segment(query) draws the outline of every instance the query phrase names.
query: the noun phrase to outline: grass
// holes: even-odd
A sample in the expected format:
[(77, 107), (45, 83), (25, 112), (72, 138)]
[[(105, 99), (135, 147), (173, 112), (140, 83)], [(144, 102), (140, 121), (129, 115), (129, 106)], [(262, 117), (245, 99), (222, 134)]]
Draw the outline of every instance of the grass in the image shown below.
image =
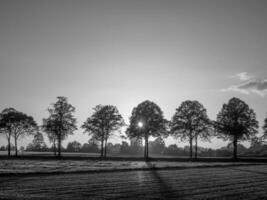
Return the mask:
[(140, 161), (120, 160), (122, 161), (114, 160), (101, 160), (97, 159), (91, 160), (92, 159), (86, 160), (87, 159), (79, 160), (65, 159), (61, 160), (51, 159), (16, 159), (3, 159), (0, 163), (0, 176), (16, 174), (49, 174), (54, 173), (58, 174), (63, 173), (79, 173), (117, 171), (136, 170), (159, 169), (171, 169), (192, 168), (213, 167), (230, 166), (251, 165), (266, 164), (266, 163), (234, 162), (188, 162), (182, 161), (178, 162), (170, 161)]
[[(149, 160), (152, 161), (178, 162), (176, 161), (183, 162), (193, 161), (196, 162), (234, 162), (232, 161), (239, 162), (263, 162), (267, 163), (267, 157), (240, 157), (236, 160), (234, 160), (230, 157), (201, 157), (190, 159), (187, 155), (187, 157), (183, 156), (183, 157), (155, 155), (150, 155)], [(62, 152), (62, 157), (61, 155), (60, 160), (90, 160), (94, 161), (98, 160), (115, 161), (145, 161), (142, 155), (114, 155), (108, 154), (108, 157), (104, 158), (100, 158), (100, 153), (84, 153), (78, 152), (76, 153)], [(9, 158), (6, 151), (0, 151), (0, 161), (8, 159), (35, 160), (59, 160), (59, 158), (55, 156), (53, 152), (25, 152), (19, 153), (18, 157), (14, 157), (14, 153), (13, 151), (10, 158)]]
[(0, 199), (191, 199), (195, 200), (200, 199), (267, 199), (267, 169), (266, 165), (259, 165), (249, 166), (245, 165), (243, 166), (227, 166), (203, 168), (188, 168), (172, 170), (153, 170), (145, 171), (141, 170), (133, 171), (98, 173), (92, 173), (47, 175), (15, 176), (1, 177), (0, 188)]
[[(18, 156), (23, 157), (31, 156), (34, 157), (54, 157), (54, 152), (35, 152), (29, 151), (31, 152), (25, 151), (24, 152), (20, 152), (19, 151)], [(62, 152), (62, 156), (71, 157), (98, 157), (99, 155), (99, 153), (90, 153), (76, 152), (78, 153), (72, 152)], [(8, 155), (7, 151), (0, 151), (0, 156), (6, 156)], [(13, 155), (16, 153), (13, 151), (12, 150), (11, 155)]]
[(204, 161), (178, 161), (168, 158), (165, 160), (155, 158), (148, 161), (136, 159), (131, 161), (126, 157), (122, 159), (111, 157), (106, 160), (102, 160), (95, 156), (93, 158), (83, 155), (75, 159), (78, 154), (63, 154), (64, 159), (56, 159), (50, 154), (41, 155), (32, 153), (32, 154), (17, 158), (9, 158), (2, 156), (0, 160), (0, 199), (110, 199), (218, 199), (267, 199), (267, 163), (258, 160), (251, 162), (243, 162), (245, 161), (233, 162), (228, 159), (228, 163), (217, 160), (213, 162), (212, 159)]

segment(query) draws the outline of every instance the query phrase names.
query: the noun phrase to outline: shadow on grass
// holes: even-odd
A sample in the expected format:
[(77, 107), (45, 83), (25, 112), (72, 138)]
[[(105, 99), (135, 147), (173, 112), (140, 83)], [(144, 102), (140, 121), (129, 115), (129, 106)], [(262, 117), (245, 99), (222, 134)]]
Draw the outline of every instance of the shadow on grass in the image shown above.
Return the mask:
[(174, 190), (172, 190), (172, 187), (162, 178), (158, 172), (159, 172), (157, 168), (155, 168), (155, 164), (151, 163), (150, 161), (146, 160), (146, 164), (149, 169), (150, 169), (149, 171), (152, 176), (153, 180), (154, 178), (157, 183), (158, 183), (160, 191), (159, 189), (159, 191), (162, 198), (160, 199), (172, 199), (170, 198), (180, 199), (178, 198), (182, 196), (181, 195), (177, 195), (177, 190), (175, 195)]

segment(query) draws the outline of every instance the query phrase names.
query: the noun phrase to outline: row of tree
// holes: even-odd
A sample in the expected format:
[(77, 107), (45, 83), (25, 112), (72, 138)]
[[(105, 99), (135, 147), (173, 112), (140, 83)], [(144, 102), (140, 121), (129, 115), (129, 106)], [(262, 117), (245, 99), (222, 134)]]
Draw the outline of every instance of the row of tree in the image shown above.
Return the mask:
[[(150, 155), (154, 157), (170, 156), (172, 157), (176, 156), (181, 157), (187, 157), (190, 153), (190, 146), (179, 147), (175, 144), (173, 144), (166, 146), (163, 138), (157, 138), (154, 140), (149, 142), (148, 147), (149, 145)], [(109, 142), (107, 145), (107, 149), (108, 155), (115, 156), (140, 156), (144, 150), (144, 148), (141, 142), (136, 142), (136, 140), (131, 140), (130, 144), (124, 140), (121, 144), (119, 143), (114, 144)], [(89, 153), (94, 156), (100, 154), (100, 147), (99, 142), (90, 139), (87, 143), (82, 144), (77, 141), (72, 141), (68, 143), (66, 147), (62, 147), (62, 152)], [(241, 144), (238, 144), (238, 155), (242, 156), (257, 157), (267, 156), (267, 145), (261, 141), (253, 139), (249, 148), (248, 148)], [(228, 157), (232, 155), (233, 147), (232, 143), (229, 143), (228, 145), (219, 149), (206, 148), (202, 147), (198, 147), (198, 156), (205, 157)], [(42, 136), (40, 138), (41, 133), (34, 136), (32, 142), (27, 145), (26, 148), (22, 146), (20, 148), (22, 155), (24, 151), (35, 152), (49, 152), (53, 151), (53, 148), (46, 145)], [(9, 148), (6, 146), (1, 146), (0, 151), (5, 151)], [(14, 145), (11, 145), (11, 150), (14, 151), (15, 149)]]
[[(159, 106), (153, 102), (148, 100), (141, 103), (133, 109), (130, 119), (130, 123), (126, 130), (126, 136), (121, 133), (121, 138), (144, 140), (144, 157), (148, 159), (149, 153), (148, 143), (150, 137), (163, 138), (172, 136), (183, 141), (189, 141), (190, 151), (190, 158), (193, 158), (193, 142), (195, 142), (195, 157), (197, 157), (198, 143), (199, 139), (208, 141), (213, 137), (217, 137), (232, 141), (233, 147), (233, 157), (237, 159), (237, 146), (239, 141), (247, 140), (253, 138), (257, 132), (258, 124), (255, 113), (245, 102), (237, 98), (231, 98), (228, 103), (223, 104), (222, 108), (218, 114), (215, 122), (208, 118), (206, 110), (202, 104), (197, 101), (184, 101), (176, 110), (170, 122), (164, 118), (163, 113)], [(66, 97), (57, 97), (57, 101), (48, 109), (49, 114), (48, 118), (43, 119), (43, 124), (39, 127), (32, 117), (27, 115), (12, 108), (8, 108), (3, 110), (0, 115), (0, 133), (5, 134), (8, 142), (8, 154), (10, 157), (10, 139), (14, 138), (16, 157), (17, 155), (17, 140), (25, 135), (38, 135), (40, 130), (44, 131), (52, 144), (55, 154), (61, 157), (61, 151), (62, 141), (69, 135), (73, 134), (77, 127), (77, 121), (74, 116), (75, 108), (68, 102)], [(87, 133), (91, 136), (92, 140), (100, 142), (100, 152), (102, 157), (106, 157), (108, 140), (114, 133), (120, 132), (121, 128), (126, 125), (116, 106), (110, 105), (99, 105), (94, 108), (93, 114), (85, 121), (81, 127)], [(265, 119), (264, 132), (262, 139), (267, 139), (267, 119)]]
[[(173, 116), (171, 121), (167, 121), (163, 116), (161, 109), (154, 103), (150, 101), (146, 101), (140, 104), (135, 109), (134, 107), (130, 121), (130, 125), (126, 132), (129, 137), (139, 137), (145, 139), (145, 144), (144, 157), (148, 158), (148, 139), (150, 136), (157, 137), (164, 137), (171, 135), (184, 141), (189, 141), (190, 151), (190, 158), (193, 158), (193, 141), (195, 141), (195, 158), (197, 155), (198, 139), (208, 140), (212, 137), (216, 136), (225, 140), (231, 140), (233, 143), (233, 156), (235, 160), (237, 157), (237, 147), (238, 141), (247, 140), (255, 136), (258, 128), (258, 122), (254, 111), (243, 101), (237, 98), (231, 98), (227, 104), (223, 104), (221, 111), (217, 114), (217, 120), (213, 121), (208, 118), (206, 110), (202, 104), (197, 101), (192, 101), (188, 100), (183, 102), (176, 110), (175, 114)], [(266, 136), (267, 129), (265, 125), (264, 127)]]
[[(177, 156), (181, 157), (185, 157), (190, 155), (190, 146), (179, 147), (175, 144), (171, 144), (166, 146), (164, 139), (159, 137), (152, 141), (149, 141), (148, 146), (149, 146), (150, 154), (155, 157), (169, 156), (173, 157)], [(137, 144), (133, 142), (129, 143), (124, 140), (121, 144), (119, 143), (114, 144), (109, 142), (107, 145), (107, 150), (109, 155), (116, 156), (140, 156), (144, 150), (144, 147), (141, 143)], [(267, 145), (264, 145), (264, 143), (257, 141), (252, 141), (250, 147), (248, 148), (241, 144), (238, 144), (238, 155), (243, 156), (267, 156)], [(229, 143), (228, 145), (217, 149), (198, 147), (197, 155), (203, 157), (228, 157), (232, 155), (233, 149), (233, 144)], [(73, 141), (68, 143), (66, 147), (63, 151), (68, 152), (80, 152), (95, 153), (99, 153), (100, 151), (99, 145), (95, 142), (90, 141), (87, 143), (82, 144), (76, 141)]]
[[(155, 157), (170, 156), (175, 157), (173, 156), (185, 157), (190, 154), (190, 146), (179, 147), (175, 144), (173, 144), (166, 146), (164, 139), (159, 137), (153, 141), (149, 141), (148, 145), (150, 150), (150, 155)], [(131, 140), (130, 144), (124, 140), (121, 144), (119, 143), (114, 144), (109, 142), (107, 145), (107, 151), (109, 155), (116, 156), (140, 156), (144, 150), (144, 148), (141, 141)], [(87, 143), (82, 144), (77, 141), (72, 141), (68, 143), (66, 147), (62, 147), (62, 152), (88, 153), (96, 155), (100, 153), (100, 147), (99, 142), (90, 139)], [(255, 138), (251, 142), (250, 148), (248, 148), (241, 144), (238, 144), (238, 155), (242, 156), (257, 157), (267, 156), (267, 145)], [(53, 151), (53, 147), (48, 147), (45, 142), (42, 134), (38, 132), (38, 134), (34, 136), (32, 142), (27, 145), (26, 148), (22, 146), (20, 148), (21, 154), (25, 151), (34, 152), (49, 152)], [(205, 157), (228, 157), (232, 155), (233, 147), (232, 143), (229, 143), (228, 145), (219, 149), (206, 148), (202, 147), (198, 147), (198, 156)], [(1, 146), (0, 151), (6, 151), (8, 148), (8, 146)], [(11, 145), (11, 150), (14, 151), (15, 149), (14, 145)]]

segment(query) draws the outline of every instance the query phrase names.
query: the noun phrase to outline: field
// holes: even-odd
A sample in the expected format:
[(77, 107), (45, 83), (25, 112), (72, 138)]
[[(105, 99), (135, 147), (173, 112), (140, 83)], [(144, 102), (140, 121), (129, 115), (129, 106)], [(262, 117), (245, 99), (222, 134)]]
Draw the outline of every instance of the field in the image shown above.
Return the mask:
[(91, 173), (40, 175), (41, 174), (5, 176), (1, 177), (0, 188), (0, 198), (5, 199), (127, 199), (171, 199), (169, 198), (178, 199), (267, 199), (267, 165), (253, 165), (251, 166), (229, 166), (201, 168), (168, 169), (156, 170), (134, 170), (134, 171)]
[(2, 159), (0, 161), (0, 199), (127, 199), (200, 199), (267, 199), (267, 163), (231, 162), (181, 162), (153, 161), (149, 162), (141, 161), (122, 161), (100, 160), (74, 160), (68, 159), (64, 160), (44, 159)]
[[(258, 165), (261, 163), (237, 162), (184, 162), (162, 161), (152, 161), (148, 162), (142, 161), (123, 161), (101, 160), (74, 160), (68, 159), (64, 160), (38, 159), (33, 160), (29, 159), (3, 159), (0, 163), (0, 175), (4, 176), (4, 175), (37, 174), (43, 174), (76, 173), (95, 172), (120, 171), (133, 170), (164, 169), (168, 168), (169, 169), (197, 168), (209, 167), (213, 167), (236, 166)], [(262, 165), (266, 165), (263, 162)]]
[[(42, 156), (53, 157), (54, 155), (54, 153), (52, 152), (38, 152), (26, 151), (22, 151), (24, 152), (19, 151), (18, 155), (21, 156)], [(99, 153), (80, 153), (82, 152), (76, 153), (66, 152), (62, 152), (63, 157), (64, 156), (68, 156), (85, 157), (98, 157), (99, 155)], [(0, 151), (0, 156), (6, 156), (8, 154), (7, 151)], [(13, 151), (11, 151), (11, 155), (13, 155), (16, 153)]]

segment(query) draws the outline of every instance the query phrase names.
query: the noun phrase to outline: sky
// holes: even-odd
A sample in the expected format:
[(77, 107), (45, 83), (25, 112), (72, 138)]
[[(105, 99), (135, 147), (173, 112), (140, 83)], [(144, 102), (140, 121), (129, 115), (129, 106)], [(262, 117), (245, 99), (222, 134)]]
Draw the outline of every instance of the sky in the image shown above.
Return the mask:
[[(0, 0), (0, 110), (9, 107), (13, 107), (34, 117), (38, 124), (42, 125), (42, 119), (48, 116), (47, 108), (55, 101), (57, 96), (66, 96), (71, 104), (76, 107), (75, 117), (77, 117), (79, 129), (62, 144), (75, 140), (83, 144), (90, 138), (80, 128), (81, 124), (93, 113), (92, 108), (99, 104), (111, 104), (116, 106), (128, 124), (133, 107), (145, 100), (152, 100), (160, 106), (166, 118), (170, 120), (176, 109), (184, 100), (197, 100), (205, 106), (211, 119), (215, 120), (217, 115), (223, 104), (233, 97), (237, 97), (243, 100), (256, 112), (257, 118), (260, 123), (259, 134), (263, 133), (261, 127), (267, 112), (267, 42), (266, 38), (267, 32), (267, 0), (261, 0), (155, 0), (49, 0), (45, 1), (35, 0), (30, 1)], [(216, 148), (224, 146), (228, 143), (218, 139), (213, 139), (211, 143), (200, 143), (201, 146)], [(168, 137), (166, 144), (176, 143), (179, 147), (185, 144)], [(29, 137), (20, 141), (19, 145), (25, 145), (33, 139)], [(0, 136), (0, 144), (6, 144), (5, 138)], [(115, 143), (120, 141), (118, 137), (114, 137), (110, 140)]]

